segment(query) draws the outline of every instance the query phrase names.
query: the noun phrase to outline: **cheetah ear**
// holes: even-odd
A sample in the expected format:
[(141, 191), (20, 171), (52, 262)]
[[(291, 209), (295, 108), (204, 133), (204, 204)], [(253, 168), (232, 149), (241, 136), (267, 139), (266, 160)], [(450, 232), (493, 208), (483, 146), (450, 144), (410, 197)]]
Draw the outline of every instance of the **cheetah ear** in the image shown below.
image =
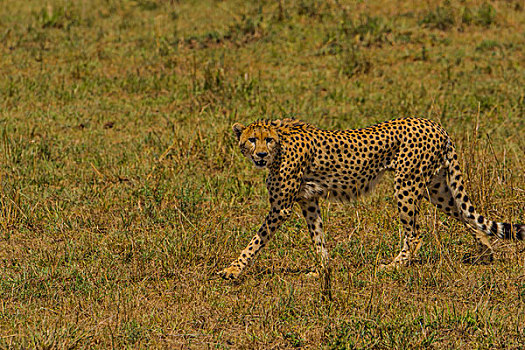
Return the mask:
[(235, 123), (232, 127), (232, 129), (234, 133), (238, 140), (239, 140), (242, 133), (245, 129), (246, 127), (243, 125), (239, 123)]
[(270, 124), (275, 127), (280, 127), (282, 125), (282, 121), (278, 119), (279, 120), (275, 120), (271, 121), (271, 123)]

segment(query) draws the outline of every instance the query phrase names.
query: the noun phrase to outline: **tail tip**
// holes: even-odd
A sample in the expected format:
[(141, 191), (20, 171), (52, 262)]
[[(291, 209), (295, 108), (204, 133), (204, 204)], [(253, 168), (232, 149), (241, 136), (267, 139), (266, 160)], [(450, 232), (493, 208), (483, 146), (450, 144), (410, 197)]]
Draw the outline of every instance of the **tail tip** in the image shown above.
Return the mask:
[(502, 232), (501, 230), (502, 238), (507, 239), (511, 239), (524, 240), (525, 238), (525, 225), (519, 224), (515, 224), (503, 223), (501, 224)]

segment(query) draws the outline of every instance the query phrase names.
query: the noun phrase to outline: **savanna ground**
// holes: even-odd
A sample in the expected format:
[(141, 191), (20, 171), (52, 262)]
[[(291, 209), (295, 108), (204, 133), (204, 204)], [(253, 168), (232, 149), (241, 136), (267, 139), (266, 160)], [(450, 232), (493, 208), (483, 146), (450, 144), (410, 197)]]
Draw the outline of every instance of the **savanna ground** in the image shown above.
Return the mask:
[(495, 262), (486, 266), (461, 262), (475, 248), (468, 229), (424, 205), (421, 222), (427, 236), (419, 258), (410, 268), (380, 273), (376, 266), (393, 258), (400, 247), (399, 225), (389, 176), (371, 196), (346, 204), (324, 204), (323, 211), (333, 264), (332, 301), (322, 297), (318, 281), (307, 276), (317, 261), (298, 210), (238, 283), (215, 278), (215, 272), (227, 266), (252, 237), (267, 209), (264, 174), (241, 157), (231, 133), (231, 124), (263, 118), (297, 117), (324, 128), (355, 128), (402, 116), (420, 116), (440, 121), (456, 141), (471, 196), (482, 214), (506, 222), (525, 222), (525, 13), (523, 1), (343, 1), (292, 0), (270, 1), (30, 1), (0, 0), (0, 348), (335, 348), (525, 348), (525, 243), (495, 242)]

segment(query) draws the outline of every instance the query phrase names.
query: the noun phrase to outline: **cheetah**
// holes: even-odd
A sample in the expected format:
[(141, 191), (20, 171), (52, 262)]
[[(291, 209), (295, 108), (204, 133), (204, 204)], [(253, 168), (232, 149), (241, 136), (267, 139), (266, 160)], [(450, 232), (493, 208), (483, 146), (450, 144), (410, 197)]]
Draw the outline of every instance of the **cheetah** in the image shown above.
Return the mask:
[(319, 129), (305, 122), (293, 119), (273, 120), (259, 120), (247, 126), (237, 123), (232, 127), (242, 153), (258, 168), (269, 169), (266, 184), (269, 195), (270, 209), (257, 233), (233, 263), (219, 273), (223, 278), (232, 279), (237, 278), (251, 262), (258, 252), (264, 247), (281, 224), (290, 217), (294, 203), (298, 203), (305, 218), (310, 236), (321, 259), (321, 268), (325, 268), (330, 260), (324, 244), (322, 219), (319, 204), (320, 199), (347, 201), (371, 191), (386, 171), (394, 171), (395, 197), (404, 234), (402, 249), (389, 265), (381, 265), (381, 268), (395, 268), (409, 264), (421, 246), (422, 239), (416, 219), (419, 211), (419, 203), (424, 197), (445, 213), (472, 228), (473, 234), (483, 251), (491, 258), (493, 251), (488, 238), (494, 236), (503, 239), (514, 239), (523, 240), (525, 236), (525, 225), (494, 222), (477, 213), (466, 191), (455, 148), (446, 131), (436, 122), (419, 118), (400, 118), (361, 129), (332, 131)]

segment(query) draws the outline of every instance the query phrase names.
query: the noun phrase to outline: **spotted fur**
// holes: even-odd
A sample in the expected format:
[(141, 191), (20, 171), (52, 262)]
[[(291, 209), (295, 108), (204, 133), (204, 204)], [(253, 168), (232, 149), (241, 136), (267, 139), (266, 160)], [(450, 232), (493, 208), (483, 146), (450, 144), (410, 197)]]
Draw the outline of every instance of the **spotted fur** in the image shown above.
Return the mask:
[(273, 121), (257, 121), (245, 127), (238, 123), (233, 126), (242, 153), (258, 167), (268, 167), (267, 187), (269, 194), (270, 210), (257, 233), (235, 261), (219, 273), (226, 278), (236, 278), (266, 244), (278, 227), (290, 216), (294, 203), (298, 203), (307, 222), (308, 230), (317, 250), (321, 255), (322, 267), (328, 264), (328, 254), (324, 246), (321, 213), (319, 207), (319, 198), (347, 201), (370, 191), (386, 171), (393, 171), (395, 179), (395, 197), (405, 235), (401, 251), (389, 266), (394, 267), (408, 264), (421, 245), (421, 236), (416, 220), (421, 199), (425, 198), (447, 214), (473, 228), (475, 238), (489, 255), (493, 252), (488, 237), (493, 236), (504, 239), (525, 239), (525, 225), (502, 223), (492, 221), (477, 213), (466, 192), (455, 148), (445, 130), (438, 124), (430, 120), (415, 118), (404, 118), (384, 122), (367, 128), (352, 130), (322, 130), (304, 122), (288, 119)]

